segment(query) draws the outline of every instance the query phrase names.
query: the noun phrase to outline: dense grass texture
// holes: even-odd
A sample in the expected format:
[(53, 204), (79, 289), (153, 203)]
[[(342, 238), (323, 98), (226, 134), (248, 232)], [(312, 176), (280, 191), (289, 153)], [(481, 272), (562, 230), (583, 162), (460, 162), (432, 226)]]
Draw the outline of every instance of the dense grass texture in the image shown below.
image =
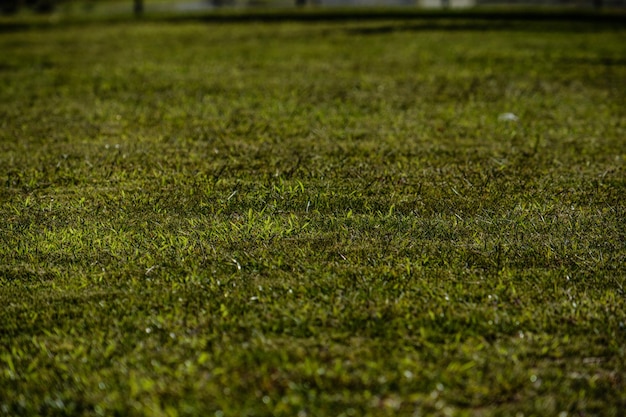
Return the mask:
[[(205, 416), (339, 416), (430, 415), (619, 416), (626, 408), (626, 204), (626, 28), (588, 23), (430, 19), (405, 21), (203, 23), (150, 21), (14, 27), (0, 33), (0, 351), (0, 415)], [(514, 113), (518, 120), (501, 120), (502, 113)]]

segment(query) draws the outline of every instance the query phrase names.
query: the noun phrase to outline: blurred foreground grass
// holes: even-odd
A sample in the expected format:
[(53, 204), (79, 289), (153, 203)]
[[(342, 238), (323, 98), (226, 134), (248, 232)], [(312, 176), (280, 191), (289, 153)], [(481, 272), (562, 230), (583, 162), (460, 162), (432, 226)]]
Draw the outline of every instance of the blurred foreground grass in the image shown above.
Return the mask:
[[(625, 212), (626, 30), (594, 23), (465, 21), (459, 20), (220, 24), (154, 22), (49, 26), (0, 34), (0, 276), (0, 413), (7, 415), (471, 415), (618, 415), (626, 406), (624, 283), (626, 279)], [(502, 113), (514, 113), (519, 120), (499, 120)]]

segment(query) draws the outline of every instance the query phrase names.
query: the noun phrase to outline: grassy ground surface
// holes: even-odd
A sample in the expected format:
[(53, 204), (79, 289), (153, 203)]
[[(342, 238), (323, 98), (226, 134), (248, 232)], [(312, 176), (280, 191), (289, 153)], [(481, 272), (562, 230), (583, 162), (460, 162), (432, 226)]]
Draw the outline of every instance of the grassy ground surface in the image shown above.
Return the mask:
[[(0, 36), (0, 415), (189, 415), (242, 416), (457, 415), (618, 416), (626, 407), (626, 206), (626, 59), (626, 29), (597, 23), (431, 20), (288, 23), (119, 22), (37, 27), (9, 26)], [(519, 120), (499, 120), (508, 111)]]

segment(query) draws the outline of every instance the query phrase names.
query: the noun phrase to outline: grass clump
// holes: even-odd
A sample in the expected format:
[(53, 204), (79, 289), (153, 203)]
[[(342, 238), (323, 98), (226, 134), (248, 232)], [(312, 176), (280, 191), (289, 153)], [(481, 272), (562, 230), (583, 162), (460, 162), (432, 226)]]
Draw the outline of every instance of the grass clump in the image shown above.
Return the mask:
[[(624, 30), (592, 23), (505, 25), (464, 20), (246, 23), (150, 22), (55, 26), (1, 33), (0, 99), (0, 278), (0, 412), (7, 415), (407, 415), (618, 415), (626, 405), (624, 364), (625, 322), (624, 122)], [(498, 120), (506, 112), (516, 113), (518, 121)]]

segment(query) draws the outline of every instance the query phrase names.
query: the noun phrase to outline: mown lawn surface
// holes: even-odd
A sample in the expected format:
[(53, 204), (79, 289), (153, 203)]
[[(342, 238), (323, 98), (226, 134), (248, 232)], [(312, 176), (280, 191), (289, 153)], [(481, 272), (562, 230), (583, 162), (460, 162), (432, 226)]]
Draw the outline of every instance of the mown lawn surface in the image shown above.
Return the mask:
[[(0, 36), (0, 415), (296, 416), (431, 415), (619, 416), (626, 407), (626, 172), (626, 28), (595, 23), (467, 21), (432, 19), (405, 21), (219, 23), (144, 21), (14, 27)], [(514, 113), (519, 120), (499, 120), (502, 113)]]

